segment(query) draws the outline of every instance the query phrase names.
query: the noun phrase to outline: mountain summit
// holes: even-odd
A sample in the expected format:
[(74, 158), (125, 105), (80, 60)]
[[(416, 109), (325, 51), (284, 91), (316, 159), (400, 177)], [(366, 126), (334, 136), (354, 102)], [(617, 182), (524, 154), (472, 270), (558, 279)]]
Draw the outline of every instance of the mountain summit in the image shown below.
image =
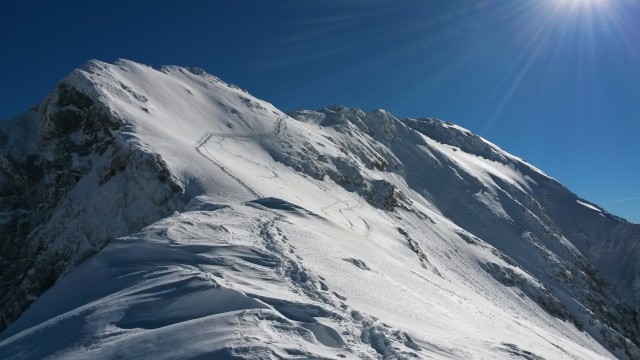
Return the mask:
[(397, 118), (385, 110), (366, 111), (340, 106), (286, 113), (197, 68), (167, 67), (157, 69), (121, 59), (113, 64), (93, 60), (61, 81), (43, 103), (0, 127), (0, 321), (0, 358), (154, 358), (494, 358), (640, 359), (640, 228), (580, 198), (541, 171), (465, 129), (434, 118)]

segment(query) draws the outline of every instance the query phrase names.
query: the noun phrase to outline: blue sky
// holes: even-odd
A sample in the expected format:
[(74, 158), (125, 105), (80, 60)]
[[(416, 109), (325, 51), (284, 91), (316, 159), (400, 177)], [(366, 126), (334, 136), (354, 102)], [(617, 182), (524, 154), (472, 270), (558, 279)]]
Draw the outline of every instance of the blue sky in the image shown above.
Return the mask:
[(226, 81), (239, 85), (283, 110), (299, 108), (315, 109), (333, 104), (386, 109), (398, 116), (436, 117), (462, 125), (549, 173), (581, 196), (635, 223), (640, 223), (640, 4), (639, 0), (508, 0), (334, 1), (244, 1), (61, 1), (0, 0), (0, 118), (8, 119), (42, 100), (57, 81), (91, 58), (109, 61), (124, 58), (156, 66), (171, 64), (201, 67)]

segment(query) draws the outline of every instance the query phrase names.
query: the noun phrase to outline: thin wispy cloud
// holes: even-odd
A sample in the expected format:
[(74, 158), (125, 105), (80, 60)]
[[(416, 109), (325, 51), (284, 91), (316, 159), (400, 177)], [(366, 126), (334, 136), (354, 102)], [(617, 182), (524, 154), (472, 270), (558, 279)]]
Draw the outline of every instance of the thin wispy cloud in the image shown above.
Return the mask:
[(640, 200), (640, 196), (636, 197), (632, 197), (619, 199), (607, 201), (606, 203), (615, 203), (633, 201), (638, 201)]

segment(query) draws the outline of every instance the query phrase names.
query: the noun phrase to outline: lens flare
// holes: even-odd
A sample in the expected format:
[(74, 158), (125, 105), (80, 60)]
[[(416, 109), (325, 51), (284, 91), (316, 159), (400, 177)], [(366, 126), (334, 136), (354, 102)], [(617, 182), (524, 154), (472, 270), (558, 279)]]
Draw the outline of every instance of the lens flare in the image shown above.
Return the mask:
[(581, 11), (586, 9), (589, 10), (596, 10), (605, 6), (608, 1), (606, 0), (551, 0), (554, 6), (560, 7), (566, 9), (577, 11)]

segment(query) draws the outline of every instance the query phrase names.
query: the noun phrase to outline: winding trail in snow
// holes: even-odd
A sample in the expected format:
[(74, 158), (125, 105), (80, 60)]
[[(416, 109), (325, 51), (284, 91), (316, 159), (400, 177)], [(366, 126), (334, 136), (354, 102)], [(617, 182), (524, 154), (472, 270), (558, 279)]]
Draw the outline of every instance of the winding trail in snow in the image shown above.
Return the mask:
[(220, 168), (220, 170), (233, 179), (238, 183), (256, 198), (262, 198), (263, 196), (259, 193), (254, 190), (246, 183), (234, 174), (228, 169), (217, 161), (214, 158), (204, 146), (206, 143), (213, 135), (210, 133), (204, 136), (195, 147), (196, 151), (210, 162)]
[(370, 224), (361, 216), (354, 212), (355, 208), (362, 208), (362, 200), (358, 199), (350, 200), (342, 200), (338, 199), (338, 200), (328, 205), (321, 208), (321, 211), (326, 214), (326, 215), (335, 219), (332, 215), (327, 212), (327, 208), (328, 209), (336, 205), (341, 204), (345, 205), (345, 207), (336, 209), (348, 223), (349, 228), (355, 229), (355, 225), (348, 217), (345, 213), (345, 211), (351, 211), (361, 220), (364, 225), (364, 233), (365, 237), (369, 237), (370, 232), (371, 228)]
[(286, 127), (285, 118), (283, 117), (279, 117), (275, 125), (273, 131), (266, 133), (219, 133), (209, 132), (204, 134), (194, 147), (197, 152), (219, 168), (227, 175), (233, 179), (254, 196), (261, 199), (263, 195), (253, 189), (245, 182), (237, 176), (233, 174), (230, 170), (215, 159), (205, 146), (214, 136), (223, 139), (230, 139), (228, 138), (239, 139), (252, 140), (274, 138), (280, 136)]
[(362, 216), (358, 215), (358, 216), (364, 224), (365, 226), (365, 237), (369, 237), (371, 231), (371, 227), (370, 225)]
[[(328, 216), (334, 218), (332, 215), (327, 212), (327, 209), (334, 206), (339, 204), (343, 204), (347, 206), (351, 206), (350, 205), (348, 200), (338, 200), (328, 205), (321, 208), (321, 211), (327, 215)], [(349, 226), (353, 229), (353, 225), (349, 219), (344, 216), (344, 214), (341, 210), (343, 209), (338, 209), (338, 210), (345, 219), (349, 222)]]
[(205, 134), (206, 139), (204, 143), (200, 142), (200, 146), (207, 142), (211, 137), (217, 137), (223, 139), (242, 139), (246, 140), (269, 139), (276, 138), (282, 134), (286, 128), (286, 123), (284, 117), (278, 118), (274, 127), (273, 131), (269, 132), (240, 133), (221, 133), (209, 132)]

